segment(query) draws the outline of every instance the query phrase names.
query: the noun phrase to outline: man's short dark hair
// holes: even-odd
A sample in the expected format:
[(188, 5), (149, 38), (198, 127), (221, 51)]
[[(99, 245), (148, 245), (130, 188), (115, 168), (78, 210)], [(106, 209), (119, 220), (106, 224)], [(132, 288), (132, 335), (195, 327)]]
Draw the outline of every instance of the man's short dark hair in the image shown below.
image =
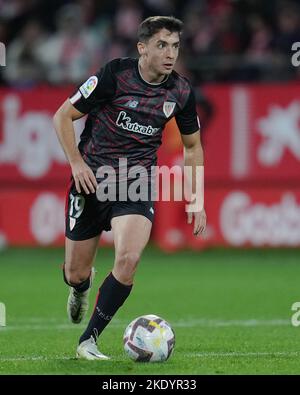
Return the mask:
[(146, 19), (139, 25), (138, 32), (138, 40), (141, 42), (146, 42), (155, 34), (159, 31), (164, 28), (172, 33), (177, 31), (180, 36), (183, 28), (183, 22), (180, 20), (172, 16), (153, 16)]

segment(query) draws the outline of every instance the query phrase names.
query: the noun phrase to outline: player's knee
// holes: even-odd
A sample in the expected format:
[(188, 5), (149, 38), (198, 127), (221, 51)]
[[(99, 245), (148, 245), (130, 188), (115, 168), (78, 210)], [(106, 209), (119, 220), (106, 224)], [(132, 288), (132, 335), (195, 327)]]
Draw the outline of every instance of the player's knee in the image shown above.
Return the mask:
[(139, 254), (135, 252), (123, 252), (125, 253), (118, 254), (116, 259), (116, 263), (120, 266), (127, 267), (129, 271), (130, 269), (132, 270), (136, 268), (140, 259), (140, 254)]
[(128, 252), (117, 255), (115, 265), (115, 266), (120, 274), (121, 273), (122, 277), (127, 279), (131, 281), (133, 277), (140, 259), (140, 254), (139, 254), (135, 252)]
[(89, 277), (89, 272), (75, 270), (69, 269), (65, 269), (65, 277), (69, 285), (73, 285), (72, 286), (81, 284), (84, 281)]

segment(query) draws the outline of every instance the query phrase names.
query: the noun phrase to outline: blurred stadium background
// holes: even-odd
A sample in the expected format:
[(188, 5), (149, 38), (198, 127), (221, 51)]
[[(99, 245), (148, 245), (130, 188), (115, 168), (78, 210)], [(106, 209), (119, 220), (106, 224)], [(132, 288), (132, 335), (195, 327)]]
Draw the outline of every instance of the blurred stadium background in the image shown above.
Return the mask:
[[(188, 288), (195, 272), (200, 277), (206, 272), (207, 287), (194, 284), (189, 295), (194, 301), (191, 307), (185, 305), (187, 318), (248, 319), (270, 319), (284, 338), (291, 312), (291, 304), (300, 298), (296, 281), (300, 242), (300, 101), (299, 92), (300, 68), (292, 65), (292, 44), (300, 41), (300, 1), (216, 0), (126, 0), (112, 1), (80, 0), (76, 1), (0, 0), (0, 41), (6, 45), (6, 67), (0, 67), (0, 239), (2, 251), (0, 255), (0, 300), (7, 305), (8, 321), (18, 326), (22, 317), (26, 320), (30, 316), (50, 319), (44, 311), (27, 305), (20, 312), (17, 300), (29, 290), (25, 286), (37, 276), (39, 287), (45, 287), (44, 267), (37, 264), (39, 259), (58, 268), (63, 259), (64, 223), (64, 196), (70, 172), (52, 125), (52, 115), (74, 88), (107, 61), (119, 56), (136, 56), (136, 32), (138, 24), (149, 15), (173, 15), (184, 20), (185, 28), (177, 70), (188, 76), (195, 87), (205, 153), (205, 202), (208, 218), (207, 232), (204, 238), (193, 238), (191, 228), (187, 226), (184, 205), (178, 202), (157, 202), (155, 223), (152, 234), (152, 245), (145, 257), (145, 269), (141, 269), (141, 282), (153, 279), (154, 290), (158, 287), (161, 297), (153, 300), (153, 307), (147, 302), (147, 312), (137, 300), (129, 302), (130, 317), (122, 312), (124, 325), (138, 314), (159, 312), (171, 319), (185, 319), (167, 301), (173, 298), (184, 282)], [(182, 148), (176, 124), (171, 120), (164, 133), (164, 141), (159, 154), (159, 163), (171, 166), (182, 163)], [(155, 282), (156, 271), (150, 272), (151, 262), (157, 269), (156, 262), (167, 262), (169, 268), (174, 262), (174, 278), (178, 287), (164, 296), (162, 284)], [(48, 289), (59, 289), (62, 296), (56, 303), (52, 317), (64, 317), (64, 299), (67, 290), (57, 274), (46, 272), (51, 282)], [(209, 331), (198, 335), (200, 351), (236, 350), (234, 343), (220, 342), (220, 348), (203, 344), (203, 336), (209, 338)], [(243, 365), (228, 365), (228, 370), (216, 366), (209, 360), (207, 372), (241, 372)], [(106, 248), (104, 254), (112, 262), (111, 233), (104, 233), (101, 242)], [(251, 351), (272, 352), (254, 339), (247, 349), (251, 358)], [(146, 300), (153, 290), (145, 290), (141, 284), (137, 291)], [(271, 340), (280, 354), (282, 348), (276, 332)], [(44, 296), (42, 288), (35, 294), (30, 291), (33, 299), (41, 302)], [(290, 372), (294, 370), (275, 369), (277, 358), (268, 372)], [(284, 345), (284, 352), (293, 352), (292, 342)], [(187, 274), (176, 263), (189, 263)], [(83, 124), (81, 120), (75, 123), (78, 136)], [(206, 307), (200, 301), (206, 288)], [(285, 280), (285, 287), (281, 294), (280, 278)], [(263, 372), (269, 365), (264, 362), (258, 372)], [(15, 353), (6, 348), (7, 359)], [(16, 275), (18, 287), (11, 291)], [(257, 291), (253, 296), (249, 290), (254, 287)], [(242, 340), (239, 351), (245, 351)], [(12, 332), (0, 333), (9, 337)], [(266, 333), (271, 333), (267, 323)], [(243, 292), (249, 287), (247, 296)], [(206, 263), (213, 268), (206, 269)]]

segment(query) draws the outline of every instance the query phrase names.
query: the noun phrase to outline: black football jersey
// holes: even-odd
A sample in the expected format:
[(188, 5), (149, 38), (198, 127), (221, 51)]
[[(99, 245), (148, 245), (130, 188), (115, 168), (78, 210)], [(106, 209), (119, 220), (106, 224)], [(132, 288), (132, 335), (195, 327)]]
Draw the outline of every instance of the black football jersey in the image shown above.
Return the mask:
[(175, 116), (181, 134), (191, 134), (199, 130), (199, 123), (196, 111), (195, 96), (188, 80), (174, 71), (160, 84), (152, 84), (145, 81), (139, 72), (138, 59), (126, 58), (120, 58), (109, 62), (98, 72), (79, 87), (70, 97), (71, 104), (79, 111), (88, 115), (79, 145), (79, 149), (85, 161), (95, 173), (100, 166), (112, 166), (117, 172), (120, 158), (126, 158), (128, 167), (135, 166), (142, 166), (148, 170), (157, 163), (157, 151), (161, 143), (162, 132), (166, 123)]

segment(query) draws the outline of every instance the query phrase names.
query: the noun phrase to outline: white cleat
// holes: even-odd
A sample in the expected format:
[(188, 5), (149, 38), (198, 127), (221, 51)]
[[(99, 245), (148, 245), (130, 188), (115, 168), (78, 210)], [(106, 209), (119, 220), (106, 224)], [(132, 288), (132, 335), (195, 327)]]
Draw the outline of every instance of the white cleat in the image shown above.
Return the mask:
[(88, 310), (89, 306), (89, 295), (95, 275), (95, 270), (93, 266), (90, 277), (90, 285), (89, 289), (81, 293), (77, 291), (72, 287), (70, 287), (70, 291), (67, 304), (67, 311), (69, 319), (72, 323), (77, 324), (81, 322), (85, 316)]
[(82, 342), (77, 348), (76, 358), (78, 359), (95, 360), (109, 360), (110, 358), (98, 351), (97, 345), (93, 337), (91, 335), (90, 339), (88, 339)]

